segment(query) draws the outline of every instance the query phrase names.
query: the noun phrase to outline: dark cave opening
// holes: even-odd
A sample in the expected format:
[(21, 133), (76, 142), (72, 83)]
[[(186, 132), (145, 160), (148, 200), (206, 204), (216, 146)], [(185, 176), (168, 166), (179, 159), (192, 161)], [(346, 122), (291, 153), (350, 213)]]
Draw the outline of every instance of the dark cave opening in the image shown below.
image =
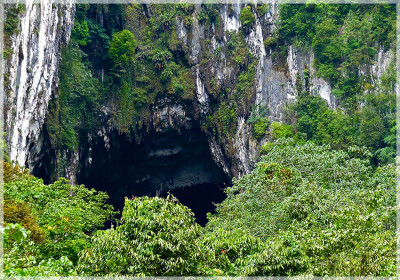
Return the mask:
[(91, 152), (83, 157), (91, 160), (86, 162), (82, 167), (77, 179), (78, 183), (97, 190), (107, 192), (109, 196), (109, 203), (122, 212), (125, 197), (140, 196), (157, 196), (166, 197), (169, 192), (178, 198), (180, 202), (192, 210), (198, 223), (204, 226), (207, 221), (206, 213), (215, 211), (215, 203), (221, 203), (225, 198), (224, 188), (229, 185), (230, 179), (213, 160), (209, 149), (207, 137), (198, 129), (190, 129), (179, 133), (174, 131), (152, 133), (138, 144), (127, 136), (112, 132), (109, 139), (109, 147), (106, 149), (104, 140), (99, 138), (93, 143)]
[[(207, 213), (214, 213), (215, 207), (215, 203), (221, 203), (226, 197), (224, 190), (227, 186), (227, 183), (218, 184), (214, 184), (206, 183), (204, 184), (196, 185), (173, 189), (169, 192), (173, 195), (184, 205), (191, 209), (195, 216), (196, 220), (200, 225), (205, 226), (208, 220), (207, 217)], [(165, 197), (169, 194), (168, 193), (164, 193), (160, 196)]]
[(29, 159), (25, 167), (29, 168), (32, 174), (37, 177), (42, 178), (44, 183), (47, 184), (54, 182), (55, 168), (56, 164), (55, 162), (56, 156), (55, 151), (52, 147), (47, 127), (45, 124), (39, 135), (37, 143), (35, 144), (32, 143), (29, 148)]

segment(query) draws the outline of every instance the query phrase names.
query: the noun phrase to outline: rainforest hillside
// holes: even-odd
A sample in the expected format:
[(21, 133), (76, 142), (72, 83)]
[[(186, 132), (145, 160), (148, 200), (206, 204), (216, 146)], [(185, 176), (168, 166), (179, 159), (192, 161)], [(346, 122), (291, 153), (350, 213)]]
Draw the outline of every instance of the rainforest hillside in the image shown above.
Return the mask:
[(40, 276), (69, 275), (134, 275), (138, 276), (173, 275), (230, 275), (234, 276), (255, 275), (287, 276), (300, 275), (313, 275), (317, 276), (334, 275), (346, 276), (377, 275), (383, 276), (396, 275), (396, 243), (395, 238), (396, 218), (395, 203), (396, 173), (393, 164), (373, 169), (370, 165), (371, 154), (367, 150), (352, 146), (346, 151), (337, 151), (327, 146), (319, 146), (311, 142), (299, 143), (290, 138), (282, 138), (269, 145), (254, 170), (250, 174), (234, 180), (232, 187), (227, 189), (227, 198), (217, 206), (217, 213), (209, 216), (209, 222), (206, 227), (201, 227), (196, 223), (192, 212), (171, 195), (165, 198), (143, 196), (126, 198), (121, 219), (113, 220), (111, 228), (102, 231), (103, 224), (115, 214), (111, 206), (105, 204), (108, 195), (78, 185), (72, 186), (64, 178), (47, 186), (41, 180), (5, 163), (5, 252), (4, 258), (6, 275)]
[(394, 276), (396, 272), (396, 98), (395, 94), (396, 76), (396, 5), (303, 4), (299, 5), (253, 4), (136, 4), (124, 5), (54, 4), (44, 1), (40, 4), (6, 4), (5, 39), (5, 96), (4, 221), (4, 271), (7, 276), (183, 276), (187, 275), (208, 276)]

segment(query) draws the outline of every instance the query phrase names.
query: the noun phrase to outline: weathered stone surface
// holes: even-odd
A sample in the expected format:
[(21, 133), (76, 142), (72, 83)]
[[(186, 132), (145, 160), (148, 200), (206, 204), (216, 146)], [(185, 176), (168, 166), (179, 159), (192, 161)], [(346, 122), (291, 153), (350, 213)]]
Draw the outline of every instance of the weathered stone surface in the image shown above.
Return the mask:
[(5, 99), (5, 128), (8, 146), (11, 160), (22, 166), (30, 165), (29, 156), (33, 161), (41, 151), (41, 141), (39, 137), (48, 109), (48, 104), (57, 87), (58, 77), (58, 67), (61, 54), (60, 47), (68, 42), (73, 24), (75, 6), (72, 0), (65, 1), (65, 5), (54, 4), (46, 0), (42, 0), (38, 5), (29, 0), (25, 3), (25, 11), (20, 15), (18, 32), (10, 37), (12, 53), (11, 58), (7, 60), (5, 65), (7, 81), (5, 91), (7, 95)]
[[(73, 23), (74, 6), (71, 1), (62, 6), (43, 1), (40, 6), (28, 1), (25, 14), (21, 17), (20, 32), (11, 36), (13, 55), (5, 67), (9, 73), (9, 84), (5, 115), (7, 138), (11, 159), (21, 165), (40, 165), (41, 156), (46, 152), (45, 137), (41, 133), (49, 101), (54, 94), (57, 86), (58, 64), (60, 56), (60, 46), (68, 41)], [(208, 31), (199, 21), (197, 17), (202, 6), (196, 5), (192, 27), (188, 29), (180, 18), (176, 19), (177, 38), (182, 41), (184, 51), (188, 53), (188, 57), (193, 73), (193, 81), (196, 92), (192, 107), (167, 98), (157, 100), (150, 113), (149, 122), (145, 125), (146, 133), (162, 135), (171, 132), (182, 135), (191, 131), (210, 111), (212, 102), (216, 102), (218, 96), (212, 92), (211, 79), (220, 88), (229, 89), (240, 71), (229, 62), (232, 58), (226, 53), (227, 39), (226, 32), (239, 31), (241, 27), (240, 12), (243, 5), (239, 1), (230, 8), (226, 5), (219, 5), (221, 22), (219, 28), (214, 25)], [(278, 14), (277, 4), (272, 4), (270, 10), (262, 16), (256, 16), (254, 25), (247, 33), (245, 40), (251, 52), (257, 58), (256, 79), (252, 103), (258, 105), (267, 105), (269, 109), (269, 118), (274, 121), (282, 121), (284, 107), (298, 97), (297, 84), (300, 78), (305, 91), (304, 69), (310, 69), (309, 89), (310, 94), (319, 95), (326, 100), (332, 108), (338, 107), (338, 100), (334, 97), (329, 83), (316, 76), (316, 71), (312, 65), (314, 57), (313, 51), (303, 51), (293, 46), (288, 46), (288, 54), (285, 61), (278, 65), (273, 61), (271, 50), (266, 50), (264, 44), (265, 38), (272, 36)], [(211, 135), (207, 135), (208, 145), (212, 158), (228, 176), (242, 176), (250, 171), (258, 155), (258, 148), (265, 140), (258, 141), (252, 137), (250, 127), (246, 120), (246, 116), (238, 115), (237, 130), (233, 140), (233, 155), (226, 155), (224, 144)], [(102, 108), (104, 125), (97, 133), (89, 134), (87, 140), (78, 151), (71, 151), (61, 156), (66, 163), (64, 173), (74, 182), (82, 166), (90, 166), (92, 162), (91, 152), (94, 147), (91, 142), (101, 142), (106, 150), (115, 148), (110, 140), (115, 130), (110, 115), (111, 110), (106, 103)], [(375, 64), (360, 70), (378, 79), (384, 73), (393, 57), (392, 51), (384, 52), (382, 48), (377, 55)], [(180, 145), (172, 147), (162, 147), (149, 151), (149, 158), (161, 158), (181, 153)], [(205, 52), (214, 52), (218, 49), (222, 50), (218, 58), (202, 65), (202, 58)], [(139, 145), (145, 138), (144, 134), (131, 141)], [(209, 39), (209, 47), (203, 43)], [(138, 181), (150, 179), (145, 176)]]

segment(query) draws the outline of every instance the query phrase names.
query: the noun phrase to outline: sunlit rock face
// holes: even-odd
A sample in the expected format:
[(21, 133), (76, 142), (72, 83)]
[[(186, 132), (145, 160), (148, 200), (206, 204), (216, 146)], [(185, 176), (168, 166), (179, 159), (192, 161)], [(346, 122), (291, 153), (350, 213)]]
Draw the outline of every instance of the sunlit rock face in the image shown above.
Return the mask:
[[(41, 130), (48, 110), (48, 104), (57, 88), (59, 60), (61, 56), (60, 47), (68, 42), (73, 24), (74, 13), (75, 7), (73, 1), (67, 1), (62, 5), (43, 0), (38, 4), (34, 4), (32, 0), (27, 0), (23, 11), (18, 16), (19, 24), (18, 28), (19, 32), (15, 32), (9, 39), (11, 43), (11, 56), (6, 60), (5, 69), (5, 93), (5, 128), (10, 157), (12, 161), (22, 166), (28, 165), (38, 157), (42, 150), (43, 139), (40, 139)], [(6, 9), (11, 7), (13, 5), (7, 5)]]
[[(115, 137), (115, 127), (111, 123), (111, 108), (105, 103), (101, 117), (105, 124), (88, 134), (75, 151), (62, 151), (61, 156), (52, 150), (44, 122), (48, 108), (49, 99), (57, 97), (58, 64), (60, 57), (60, 47), (67, 42), (73, 25), (74, 7), (73, 2), (65, 2), (65, 5), (54, 5), (46, 1), (36, 4), (28, 0), (25, 11), (20, 16), (19, 32), (11, 36), (12, 55), (5, 63), (8, 74), (6, 83), (5, 122), (7, 142), (11, 159), (21, 165), (28, 166), (34, 173), (51, 181), (61, 174), (67, 177), (74, 183), (81, 183), (92, 172), (89, 166), (98, 166), (92, 170), (100, 170), (101, 164), (97, 162), (108, 158), (107, 153), (121, 153), (118, 142), (127, 139)], [(184, 144), (180, 143), (164, 149), (159, 147), (150, 136), (155, 136), (158, 142), (170, 134), (183, 141), (194, 141), (188, 136), (179, 136), (195, 129), (199, 134), (200, 128), (219, 101), (218, 96), (212, 92), (212, 80), (223, 92), (234, 88), (241, 70), (233, 64), (227, 50), (229, 32), (243, 32), (239, 14), (246, 4), (238, 1), (231, 5), (218, 5), (220, 25), (212, 24), (209, 28), (199, 21), (198, 16), (204, 7), (196, 4), (191, 27), (186, 27), (182, 18), (177, 17), (175, 21), (175, 31), (192, 72), (195, 99), (190, 105), (166, 98), (156, 100), (149, 113), (150, 119), (144, 130), (135, 140), (128, 141), (134, 150), (140, 146), (146, 151), (143, 157), (156, 164), (151, 158), (167, 158), (176, 155), (189, 154), (196, 158), (196, 153), (186, 153)], [(333, 108), (338, 107), (338, 101), (332, 93), (330, 84), (317, 76), (313, 65), (314, 55), (311, 50), (305, 51), (289, 45), (287, 55), (280, 61), (274, 61), (272, 57), (273, 50), (265, 48), (264, 39), (272, 37), (279, 14), (278, 5), (274, 1), (267, 12), (262, 15), (256, 14), (253, 6), (252, 11), (255, 16), (254, 23), (245, 34), (245, 43), (256, 59), (256, 77), (254, 87), (248, 90), (251, 94), (248, 106), (259, 105), (268, 107), (268, 118), (273, 121), (282, 121), (285, 106), (295, 100), (299, 94), (298, 90), (321, 96)], [(247, 119), (249, 112), (237, 116), (236, 131), (232, 137), (232, 152), (228, 154), (226, 144), (211, 133), (202, 131), (202, 148), (223, 173), (230, 178), (234, 176), (239, 177), (250, 172), (257, 158), (260, 145), (264, 144), (266, 139), (256, 140), (252, 135)], [(360, 69), (364, 73), (368, 73), (377, 79), (385, 72), (393, 58), (393, 52), (380, 49), (374, 65)], [(135, 177), (133, 181), (142, 180), (152, 186), (158, 184), (165, 185), (167, 180), (160, 174), (149, 179), (145, 176)], [(173, 187), (191, 185), (175, 174)], [(206, 52), (220, 54), (214, 60), (203, 63)], [(193, 184), (200, 184), (205, 177), (214, 175), (203, 175), (199, 177), (193, 176)], [(306, 89), (304, 69), (309, 69), (309, 85)], [(183, 167), (174, 168), (187, 174)], [(157, 188), (150, 187), (149, 192), (155, 192)], [(147, 146), (146, 141), (150, 141), (154, 147)], [(104, 154), (95, 158), (95, 154), (100, 152)], [(299, 90), (298, 82), (303, 85)]]
[[(321, 96), (328, 103), (331, 108), (338, 108), (339, 100), (334, 96), (330, 83), (321, 78), (317, 77), (317, 72), (313, 65), (314, 55), (312, 50), (305, 51), (291, 45), (287, 46), (288, 50), (285, 60), (277, 62), (272, 60), (272, 49), (266, 49), (264, 43), (265, 39), (273, 36), (279, 14), (277, 2), (273, 0), (268, 11), (262, 17), (253, 12), (255, 16), (254, 24), (246, 34), (245, 39), (250, 51), (258, 61), (256, 69), (256, 83), (254, 89), (248, 89), (254, 91), (253, 105), (267, 106), (269, 110), (268, 118), (273, 121), (282, 121), (284, 109), (287, 105), (295, 101), (299, 94), (298, 90)], [(213, 99), (210, 89), (210, 80), (212, 79), (223, 88), (230, 88), (232, 80), (236, 79), (239, 73), (229, 62), (229, 56), (227, 52), (227, 32), (242, 32), (242, 25), (240, 19), (241, 9), (247, 5), (239, 0), (231, 5), (218, 5), (221, 23), (219, 29), (214, 25), (210, 32), (206, 32), (203, 26), (198, 22), (197, 15), (201, 9), (200, 5), (195, 5), (198, 12), (193, 15), (193, 26), (189, 29), (185, 28), (182, 20), (177, 19), (177, 37), (184, 42), (189, 53), (190, 60), (193, 65), (193, 72), (196, 78), (195, 82), (197, 90), (197, 100), (203, 114), (208, 112)], [(248, 173), (252, 168), (258, 156), (257, 150), (265, 141), (257, 141), (251, 135), (251, 129), (244, 116), (238, 116), (237, 130), (233, 140), (234, 144), (234, 153), (232, 157), (227, 156), (224, 150), (224, 146), (211, 137), (209, 139), (211, 152), (216, 162), (229, 174), (233, 176), (241, 176)], [(391, 50), (384, 51), (380, 46), (375, 64), (359, 70), (373, 77), (373, 81), (378, 79), (387, 69), (394, 56)], [(201, 55), (206, 52), (215, 52), (219, 49), (223, 49), (219, 58), (204, 67), (201, 63)], [(308, 88), (306, 86), (304, 70), (309, 69), (309, 75)], [(209, 40), (211, 43), (209, 49), (200, 43)], [(298, 84), (302, 85), (299, 90)]]

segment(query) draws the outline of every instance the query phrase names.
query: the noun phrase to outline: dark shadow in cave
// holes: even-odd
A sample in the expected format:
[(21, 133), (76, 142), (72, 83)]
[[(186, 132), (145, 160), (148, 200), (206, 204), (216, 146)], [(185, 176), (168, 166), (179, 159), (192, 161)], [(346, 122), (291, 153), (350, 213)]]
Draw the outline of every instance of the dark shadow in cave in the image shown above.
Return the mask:
[(213, 212), (215, 208), (214, 203), (221, 203), (226, 196), (222, 188), (231, 182), (221, 168), (212, 160), (206, 136), (198, 129), (191, 129), (180, 133), (173, 131), (154, 133), (142, 141), (141, 144), (137, 144), (125, 135), (114, 133), (110, 135), (109, 149), (105, 148), (104, 139), (99, 139), (93, 143), (92, 153), (83, 156), (91, 159), (91, 164), (84, 164), (77, 179), (79, 184), (84, 184), (88, 187), (107, 192), (110, 198), (109, 203), (114, 205), (118, 209), (122, 211), (124, 203), (124, 197), (141, 196), (160, 196), (165, 197), (169, 191), (194, 212), (197, 222), (202, 225), (207, 223), (206, 213)]
[(39, 135), (37, 143), (35, 144), (32, 143), (29, 148), (29, 161), (34, 164), (30, 167), (28, 163), (25, 167), (31, 169), (31, 174), (39, 178), (42, 178), (44, 183), (47, 184), (54, 182), (55, 170), (56, 163), (55, 162), (56, 156), (55, 151), (52, 147), (46, 124), (44, 125)]
[[(215, 213), (215, 203), (220, 203), (227, 197), (223, 189), (227, 187), (226, 183), (219, 184), (209, 184), (205, 183), (205, 184), (196, 185), (179, 188), (174, 189), (169, 192), (178, 199), (184, 205), (191, 209), (195, 215), (196, 220), (200, 225), (205, 226), (208, 221), (207, 217), (207, 213)], [(161, 194), (162, 198), (168, 196), (168, 192)]]

